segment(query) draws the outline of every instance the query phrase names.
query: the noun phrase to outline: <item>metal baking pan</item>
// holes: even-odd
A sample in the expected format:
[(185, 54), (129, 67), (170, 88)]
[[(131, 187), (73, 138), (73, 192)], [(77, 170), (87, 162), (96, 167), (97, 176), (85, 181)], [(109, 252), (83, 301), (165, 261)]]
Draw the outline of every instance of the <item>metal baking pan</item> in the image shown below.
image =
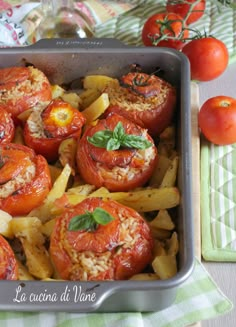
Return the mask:
[(179, 237), (180, 247), (178, 258), (178, 273), (172, 278), (166, 280), (144, 281), (110, 281), (100, 282), (60, 281), (54, 282), (44, 281), (0, 281), (0, 310), (27, 311), (107, 312), (128, 312), (137, 311), (144, 312), (161, 310), (171, 305), (175, 298), (177, 290), (192, 273), (194, 264), (194, 255), (192, 197), (191, 152), (191, 122), (190, 99), (190, 82), (189, 63), (185, 56), (179, 52), (171, 49), (152, 47), (134, 47), (126, 46), (113, 39), (83, 39), (79, 40), (56, 39), (52, 40), (42, 40), (31, 46), (19, 48), (4, 48), (0, 50), (0, 68), (5, 67), (21, 65), (25, 62), (31, 63), (46, 73), (52, 83), (62, 84), (71, 82), (81, 76), (89, 74), (104, 74), (117, 77), (126, 72), (131, 63), (139, 63), (145, 72), (154, 72), (158, 66), (162, 71), (164, 79), (176, 86), (178, 94), (178, 151), (180, 155), (180, 161), (178, 179), (178, 185), (181, 195), (181, 203), (178, 208), (178, 221), (177, 232)]

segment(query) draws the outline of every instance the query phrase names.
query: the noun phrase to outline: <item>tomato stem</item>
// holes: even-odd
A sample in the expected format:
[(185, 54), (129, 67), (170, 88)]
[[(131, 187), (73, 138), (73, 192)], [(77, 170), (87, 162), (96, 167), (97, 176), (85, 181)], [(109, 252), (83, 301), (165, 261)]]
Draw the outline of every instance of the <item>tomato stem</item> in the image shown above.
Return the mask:
[[(192, 40), (204, 38), (209, 37), (215, 37), (210, 34), (208, 35), (206, 31), (202, 33), (197, 29), (188, 27), (187, 25), (187, 21), (190, 15), (194, 12), (200, 12), (205, 10), (194, 10), (194, 8), (197, 4), (201, 2), (201, 0), (198, 0), (194, 2), (191, 2), (187, 0), (180, 1), (176, 0), (169, 2), (174, 5), (177, 4), (189, 4), (189, 9), (185, 17), (181, 20), (175, 19), (177, 20), (170, 20), (167, 16), (164, 20), (156, 20), (156, 23), (160, 25), (160, 34), (148, 35), (153, 45), (153, 46), (157, 46), (160, 41), (171, 40), (180, 40), (183, 42), (187, 42)], [(214, 3), (218, 2), (223, 6), (233, 8), (231, 9), (236, 9), (236, 5), (230, 0), (210, 0)], [(182, 22), (182, 30), (177, 37), (171, 25), (176, 22)], [(184, 38), (184, 33), (186, 30), (196, 34), (191, 37)], [(166, 30), (172, 33), (172, 35), (165, 34)]]
[(135, 76), (132, 81), (132, 84), (135, 86), (147, 86), (149, 85), (150, 75), (149, 75), (145, 78), (144, 79), (143, 75), (138, 75), (139, 74), (135, 75)]
[(230, 102), (223, 100), (224, 101), (220, 102), (220, 106), (223, 107), (229, 107), (230, 106)]
[[(176, 40), (184, 40), (183, 36), (184, 34), (184, 30), (186, 29), (184, 26), (184, 21), (181, 19), (168, 19), (167, 15), (164, 19), (165, 20), (156, 20), (156, 23), (160, 25), (160, 34), (150, 35), (149, 36), (150, 39), (153, 45), (156, 46), (160, 41), (167, 40), (171, 40), (169, 39)], [(182, 24), (182, 28), (181, 31), (178, 36), (175, 36), (175, 33), (172, 27), (172, 24), (178, 22)], [(164, 33), (167, 31), (165, 30), (167, 30), (172, 33), (172, 35)]]
[(199, 1), (196, 1), (192, 3), (187, 2), (189, 1), (186, 2), (190, 5), (189, 8), (188, 12), (184, 19), (184, 23), (187, 24), (187, 21), (189, 17), (191, 14), (191, 13), (199, 11), (197, 12), (201, 11), (201, 12), (204, 10), (193, 10), (194, 7), (199, 3), (200, 3), (201, 0), (197, 0)]

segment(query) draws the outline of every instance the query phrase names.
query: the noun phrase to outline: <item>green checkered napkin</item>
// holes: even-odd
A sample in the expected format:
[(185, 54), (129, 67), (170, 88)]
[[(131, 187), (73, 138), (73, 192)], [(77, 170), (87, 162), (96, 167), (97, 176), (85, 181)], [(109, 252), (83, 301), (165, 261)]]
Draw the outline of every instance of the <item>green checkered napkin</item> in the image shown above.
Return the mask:
[(119, 327), (179, 327), (188, 325), (205, 319), (209, 319), (228, 312), (232, 309), (233, 305), (220, 291), (203, 266), (196, 260), (193, 275), (178, 289), (176, 299), (174, 304), (166, 309), (159, 312), (151, 313), (99, 313), (85, 314), (63, 313), (32, 313), (0, 312), (0, 327), (16, 326), (21, 327), (42, 327), (40, 326), (54, 327)]
[(201, 154), (201, 174), (206, 177), (201, 181), (202, 195), (201, 204), (202, 226), (202, 254), (205, 260), (222, 261), (236, 261), (236, 191), (236, 144), (225, 146), (216, 146), (202, 139)]

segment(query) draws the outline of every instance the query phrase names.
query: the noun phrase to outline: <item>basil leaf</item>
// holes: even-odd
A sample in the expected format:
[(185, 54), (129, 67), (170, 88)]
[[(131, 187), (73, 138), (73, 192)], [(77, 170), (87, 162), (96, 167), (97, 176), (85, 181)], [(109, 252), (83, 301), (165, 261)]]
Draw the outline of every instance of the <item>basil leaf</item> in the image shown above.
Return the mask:
[(121, 146), (125, 147), (137, 149), (145, 149), (153, 145), (152, 144), (152, 143), (144, 138), (143, 136), (134, 135), (130, 134), (126, 134), (123, 126), (121, 122), (118, 122), (114, 129), (114, 131), (108, 130), (99, 131), (95, 133), (92, 137), (87, 137), (88, 142), (92, 144), (97, 147), (104, 148), (109, 151), (114, 150), (118, 150)]
[(119, 140), (114, 138), (111, 138), (107, 143), (106, 149), (109, 151), (114, 150), (118, 150), (120, 148), (121, 144)]
[(69, 231), (75, 231), (82, 230), (92, 232), (96, 230), (98, 226), (98, 224), (105, 225), (114, 219), (108, 212), (101, 208), (98, 207), (92, 212), (87, 211), (86, 213), (79, 215), (75, 216), (70, 220), (68, 228)]
[(105, 225), (112, 221), (113, 220), (115, 219), (105, 210), (99, 207), (98, 207), (93, 211), (92, 215), (94, 219), (98, 224)]
[(152, 143), (143, 137), (142, 136), (132, 135), (125, 135), (124, 139), (122, 141), (122, 146), (124, 146), (137, 149), (144, 149), (148, 148), (152, 146)]
[(96, 229), (96, 223), (91, 215), (91, 213), (90, 212), (86, 212), (85, 214), (78, 215), (73, 217), (70, 221), (69, 223), (68, 230), (72, 231), (83, 230), (91, 231)]
[(106, 148), (107, 144), (107, 143), (112, 136), (113, 136), (113, 132), (109, 130), (102, 130), (104, 131), (99, 131), (95, 133), (92, 137), (87, 137), (87, 139), (89, 142), (90, 143), (97, 147)]
[(123, 126), (121, 122), (118, 122), (114, 129), (113, 134), (113, 138), (115, 138), (119, 140), (121, 140), (125, 134), (125, 131)]

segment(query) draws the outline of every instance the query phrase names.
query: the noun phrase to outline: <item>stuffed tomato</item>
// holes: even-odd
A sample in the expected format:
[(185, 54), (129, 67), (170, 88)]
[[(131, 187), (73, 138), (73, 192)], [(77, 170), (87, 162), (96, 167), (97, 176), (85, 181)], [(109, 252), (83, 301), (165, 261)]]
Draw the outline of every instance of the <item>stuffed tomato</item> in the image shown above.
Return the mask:
[(60, 99), (55, 99), (50, 102), (48, 106), (39, 110), (32, 111), (25, 124), (24, 129), (24, 139), (26, 144), (37, 152), (35, 153), (43, 155), (49, 162), (55, 161), (58, 157), (58, 148), (63, 140), (70, 137), (79, 138), (81, 134), (82, 128), (85, 122), (85, 118), (78, 110), (74, 108), (68, 103)]
[(13, 251), (6, 239), (2, 236), (0, 234), (0, 280), (17, 280), (18, 278), (18, 267), (16, 259)]
[(9, 113), (4, 109), (3, 109), (0, 104), (0, 144), (6, 143), (10, 143), (13, 139), (14, 138), (15, 130), (14, 122), (12, 118), (10, 113)]
[(30, 66), (28, 67), (14, 67), (4, 68), (0, 69), (0, 105), (6, 109), (10, 114), (11, 112), (13, 118), (15, 118), (21, 113), (43, 102), (51, 101), (52, 97), (51, 86), (46, 76), (43, 72), (36, 68)]
[(79, 173), (86, 182), (94, 185), (98, 188), (104, 186), (111, 191), (127, 191), (143, 185), (149, 180), (155, 167), (157, 160), (157, 150), (153, 140), (149, 135), (146, 130), (135, 124), (129, 120), (117, 114), (112, 113), (104, 119), (99, 120), (95, 126), (88, 127), (78, 143), (77, 152), (77, 165)]
[(151, 261), (154, 241), (147, 222), (134, 210), (118, 203), (114, 201), (104, 201), (99, 198), (88, 198), (75, 206), (66, 210), (61, 216), (56, 219), (56, 223), (52, 232), (50, 242), (50, 255), (57, 272), (61, 278), (68, 280), (121, 280), (130, 278), (133, 275), (142, 271)]
[(158, 136), (166, 127), (170, 125), (173, 119), (176, 105), (176, 91), (174, 87), (164, 80), (156, 76), (140, 72), (131, 72), (121, 77), (120, 83), (114, 86), (114, 84), (110, 84), (105, 88), (104, 92), (108, 92), (110, 104), (105, 114), (108, 114), (114, 112), (127, 118), (144, 128), (146, 128), (151, 136)]
[(51, 178), (50, 173), (46, 159), (42, 156), (36, 155), (34, 151), (26, 146), (18, 144), (9, 143), (9, 144), (0, 145), (0, 209), (5, 211), (14, 216), (28, 214), (31, 210), (40, 205), (48, 193), (51, 187)]

